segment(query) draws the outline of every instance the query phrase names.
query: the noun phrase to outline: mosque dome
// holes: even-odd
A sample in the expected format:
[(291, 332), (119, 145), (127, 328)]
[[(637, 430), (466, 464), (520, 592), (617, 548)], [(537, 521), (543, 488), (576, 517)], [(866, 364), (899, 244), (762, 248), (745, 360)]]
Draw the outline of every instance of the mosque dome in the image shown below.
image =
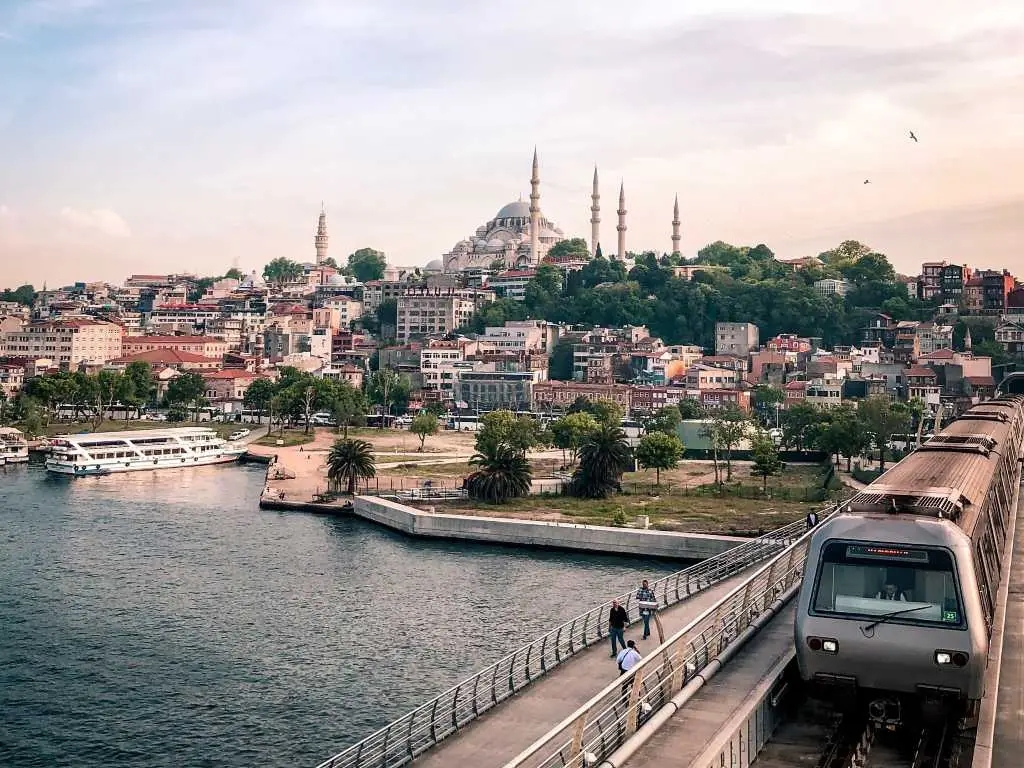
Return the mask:
[(254, 270), (251, 274), (243, 278), (239, 284), (241, 288), (265, 288), (267, 284), (265, 280)]
[(529, 205), (526, 201), (519, 200), (507, 204), (500, 209), (496, 215), (495, 219), (514, 218), (529, 218), (530, 214)]
[(330, 276), (329, 280), (329, 284), (333, 286), (342, 286), (346, 285), (346, 280), (345, 276), (339, 273)]
[(489, 248), (496, 248), (503, 249), (505, 245), (505, 241), (498, 237), (494, 237), (487, 242), (486, 245)]
[(427, 263), (424, 268), (425, 271), (442, 271), (443, 267), (442, 261), (439, 259), (435, 259), (428, 262)]

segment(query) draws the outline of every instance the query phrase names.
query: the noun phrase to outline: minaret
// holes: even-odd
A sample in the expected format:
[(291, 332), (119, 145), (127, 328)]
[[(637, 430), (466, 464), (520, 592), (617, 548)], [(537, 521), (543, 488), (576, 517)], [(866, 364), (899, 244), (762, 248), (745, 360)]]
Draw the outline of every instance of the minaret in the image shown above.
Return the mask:
[(323, 264), (327, 257), (328, 245), (328, 239), (326, 217), (325, 209), (322, 203), (322, 209), (318, 221), (317, 233), (314, 240), (316, 251), (316, 264), (319, 265)]
[(680, 256), (680, 224), (678, 195), (675, 196), (673, 219), (672, 222), (672, 256)]
[(626, 257), (625, 242), (625, 235), (627, 227), (625, 221), (625, 217), (627, 212), (625, 208), (624, 183), (620, 183), (620, 188), (619, 201), (617, 213), (618, 217), (617, 231), (618, 235), (617, 250), (617, 258), (624, 262)]
[(966, 329), (965, 335), (963, 343), (965, 351), (972, 351), (972, 340), (971, 333), (969, 325)]
[(598, 171), (595, 164), (593, 180), (591, 215), (591, 252), (592, 256), (596, 256), (599, 247), (600, 213), (600, 199), (598, 177)]
[(539, 167), (536, 146), (533, 157), (532, 168), (530, 202), (530, 254), (532, 263), (537, 264), (539, 260), (538, 242), (539, 232), (540, 216), (539, 200), (540, 196), (539, 189)]

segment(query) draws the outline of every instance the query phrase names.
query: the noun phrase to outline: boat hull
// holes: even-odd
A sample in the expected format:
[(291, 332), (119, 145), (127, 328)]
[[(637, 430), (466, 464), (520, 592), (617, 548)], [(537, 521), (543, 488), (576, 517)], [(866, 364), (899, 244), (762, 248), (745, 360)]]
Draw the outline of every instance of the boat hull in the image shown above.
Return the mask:
[(230, 463), (237, 462), (242, 453), (233, 451), (213, 456), (173, 458), (124, 462), (126, 461), (98, 462), (79, 464), (73, 464), (47, 459), (45, 467), (50, 472), (78, 477), (97, 476), (136, 471), (151, 471)]

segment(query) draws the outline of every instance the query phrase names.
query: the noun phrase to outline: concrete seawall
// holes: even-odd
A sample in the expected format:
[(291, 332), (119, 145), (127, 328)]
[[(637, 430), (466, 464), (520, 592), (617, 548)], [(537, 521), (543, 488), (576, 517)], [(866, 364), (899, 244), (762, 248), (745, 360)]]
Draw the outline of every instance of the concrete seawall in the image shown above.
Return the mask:
[(747, 540), (739, 537), (585, 525), (464, 515), (435, 514), (375, 496), (355, 496), (349, 510), (337, 503), (308, 503), (284, 501), (269, 497), (261, 499), (262, 508), (300, 510), (336, 514), (348, 513), (413, 537), (462, 540), (498, 544), (677, 559), (701, 560), (717, 555)]

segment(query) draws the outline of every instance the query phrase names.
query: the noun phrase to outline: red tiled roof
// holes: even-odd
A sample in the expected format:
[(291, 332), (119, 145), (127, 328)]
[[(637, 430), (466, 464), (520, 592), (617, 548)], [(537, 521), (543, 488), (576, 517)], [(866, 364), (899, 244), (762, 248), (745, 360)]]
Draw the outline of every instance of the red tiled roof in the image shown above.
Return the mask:
[(125, 339), (125, 344), (194, 344), (225, 343), (223, 339), (210, 336), (200, 335), (183, 335), (179, 336), (169, 335), (153, 335), (149, 336), (132, 336)]
[(946, 360), (953, 359), (955, 352), (952, 350), (947, 348), (943, 348), (927, 354), (920, 356), (920, 359), (929, 360)]
[(971, 384), (975, 386), (994, 387), (995, 383), (994, 378), (990, 376), (966, 376), (965, 379)]
[(260, 375), (243, 369), (223, 369), (203, 374), (203, 379), (232, 379), (251, 378), (253, 379), (260, 378)]
[(937, 375), (933, 369), (923, 366), (912, 366), (906, 370), (905, 374), (909, 377), (928, 377), (935, 378)]
[(794, 391), (806, 389), (807, 382), (803, 381), (793, 381), (789, 382), (785, 385), (785, 389)]
[(494, 279), (534, 276), (537, 272), (534, 270), (508, 270), (495, 275)]
[(113, 361), (117, 363), (128, 363), (138, 361), (148, 362), (152, 364), (160, 364), (169, 365), (189, 363), (220, 363), (219, 358), (212, 358), (173, 349), (154, 349), (126, 356)]

